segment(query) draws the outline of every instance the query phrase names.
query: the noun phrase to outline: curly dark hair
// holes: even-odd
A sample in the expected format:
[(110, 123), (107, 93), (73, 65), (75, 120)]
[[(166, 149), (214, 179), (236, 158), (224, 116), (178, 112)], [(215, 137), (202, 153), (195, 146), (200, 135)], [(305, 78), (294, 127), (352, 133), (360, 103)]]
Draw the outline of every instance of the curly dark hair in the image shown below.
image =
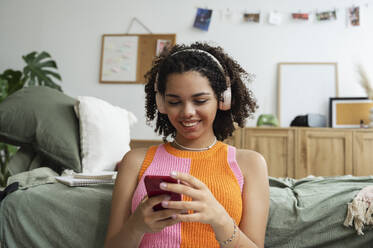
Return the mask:
[[(145, 74), (146, 83), (145, 87), (146, 99), (146, 103), (145, 107), (146, 111), (147, 124), (150, 124), (157, 116), (156, 123), (155, 132), (163, 136), (165, 142), (170, 134), (173, 139), (176, 135), (176, 129), (173, 127), (166, 114), (162, 114), (157, 111), (155, 96), (155, 82), (157, 79), (157, 91), (164, 97), (167, 79), (170, 74), (177, 73), (182, 73), (190, 71), (196, 71), (208, 79), (218, 101), (223, 91), (227, 89), (226, 77), (229, 77), (231, 86), (232, 98), (231, 110), (223, 111), (218, 109), (213, 124), (213, 131), (218, 140), (222, 141), (232, 134), (235, 129), (234, 122), (240, 127), (244, 127), (245, 119), (252, 116), (258, 106), (252, 92), (245, 85), (243, 81), (250, 81), (250, 76), (239, 64), (223, 51), (222, 47), (214, 47), (204, 43), (196, 42), (189, 46), (183, 45), (174, 45), (170, 50), (165, 50), (153, 60), (152, 68)], [(214, 56), (220, 63), (224, 70), (225, 76), (216, 62), (210, 57), (202, 52), (179, 52), (186, 49), (197, 49), (205, 51)]]

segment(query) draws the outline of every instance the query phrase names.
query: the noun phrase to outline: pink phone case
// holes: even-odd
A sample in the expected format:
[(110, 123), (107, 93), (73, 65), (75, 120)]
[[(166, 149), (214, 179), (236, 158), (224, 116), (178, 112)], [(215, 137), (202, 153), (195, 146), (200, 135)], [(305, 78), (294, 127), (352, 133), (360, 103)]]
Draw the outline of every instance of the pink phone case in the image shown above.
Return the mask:
[[(178, 183), (178, 180), (175, 179), (169, 176), (168, 176), (147, 175), (146, 177), (145, 175), (144, 181), (147, 192), (149, 198), (153, 196), (162, 195), (168, 195), (171, 197), (170, 201), (180, 201), (181, 199), (181, 195), (177, 193), (172, 192), (163, 190), (159, 187), (161, 182), (174, 183)], [(161, 204), (158, 204), (153, 207), (154, 212), (155, 211), (156, 211), (164, 209)]]

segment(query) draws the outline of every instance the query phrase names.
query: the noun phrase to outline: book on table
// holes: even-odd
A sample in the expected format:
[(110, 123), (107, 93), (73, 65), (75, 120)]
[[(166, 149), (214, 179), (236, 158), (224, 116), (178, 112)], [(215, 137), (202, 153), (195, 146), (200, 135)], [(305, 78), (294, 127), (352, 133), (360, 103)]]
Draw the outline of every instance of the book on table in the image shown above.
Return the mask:
[(84, 186), (102, 184), (107, 184), (114, 183), (115, 181), (116, 176), (116, 172), (110, 171), (104, 171), (100, 172), (78, 173), (74, 173), (67, 175), (59, 176), (55, 179), (59, 182), (69, 186)]

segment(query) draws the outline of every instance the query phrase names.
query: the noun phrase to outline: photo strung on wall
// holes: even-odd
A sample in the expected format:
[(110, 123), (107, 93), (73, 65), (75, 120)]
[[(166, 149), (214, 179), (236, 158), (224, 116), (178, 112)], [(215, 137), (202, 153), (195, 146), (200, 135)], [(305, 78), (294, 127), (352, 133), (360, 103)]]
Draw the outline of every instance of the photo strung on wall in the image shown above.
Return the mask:
[[(208, 31), (211, 23), (213, 20), (213, 12), (219, 12), (223, 21), (230, 21), (234, 19), (239, 19), (244, 23), (249, 23), (258, 24), (266, 21), (266, 23), (273, 25), (281, 25), (286, 19), (288, 22), (301, 23), (309, 23), (307, 22), (323, 23), (332, 22), (342, 18), (344, 14), (346, 18), (346, 27), (359, 27), (361, 24), (362, 7), (369, 8), (369, 2), (359, 2), (356, 4), (352, 4), (348, 6), (336, 8), (332, 8), (328, 10), (316, 10), (304, 11), (300, 10), (288, 13), (281, 11), (274, 10), (264, 14), (262, 11), (254, 11), (240, 10), (236, 11), (229, 8), (225, 9), (197, 8), (196, 16), (195, 17), (193, 27), (204, 31)], [(342, 11), (343, 8), (347, 11)]]
[(348, 8), (348, 19), (347, 21), (348, 25), (353, 26), (360, 26), (360, 8), (358, 7), (352, 6), (354, 7)]
[(193, 26), (198, 29), (205, 31), (208, 31), (213, 11), (210, 9), (208, 9), (198, 8)]
[(243, 16), (244, 21), (247, 22), (256, 23), (260, 23), (260, 13), (244, 13)]
[(292, 19), (296, 20), (307, 21), (309, 20), (309, 14), (307, 13), (292, 13), (291, 16), (292, 14)]

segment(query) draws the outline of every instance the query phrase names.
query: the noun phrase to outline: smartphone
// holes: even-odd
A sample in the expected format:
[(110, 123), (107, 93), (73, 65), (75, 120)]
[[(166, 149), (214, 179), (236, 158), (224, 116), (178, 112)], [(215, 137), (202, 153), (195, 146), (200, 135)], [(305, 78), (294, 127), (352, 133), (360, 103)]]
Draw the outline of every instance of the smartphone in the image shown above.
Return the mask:
[[(180, 183), (175, 179), (169, 176), (150, 175), (146, 175), (148, 176), (145, 176), (144, 181), (147, 193), (149, 198), (153, 196), (162, 195), (168, 195), (171, 197), (170, 201), (181, 201), (181, 196), (180, 194), (164, 190), (160, 188), (160, 184), (161, 182), (172, 183)], [(153, 207), (154, 212), (155, 211), (156, 211), (164, 209), (161, 204), (158, 204)]]

